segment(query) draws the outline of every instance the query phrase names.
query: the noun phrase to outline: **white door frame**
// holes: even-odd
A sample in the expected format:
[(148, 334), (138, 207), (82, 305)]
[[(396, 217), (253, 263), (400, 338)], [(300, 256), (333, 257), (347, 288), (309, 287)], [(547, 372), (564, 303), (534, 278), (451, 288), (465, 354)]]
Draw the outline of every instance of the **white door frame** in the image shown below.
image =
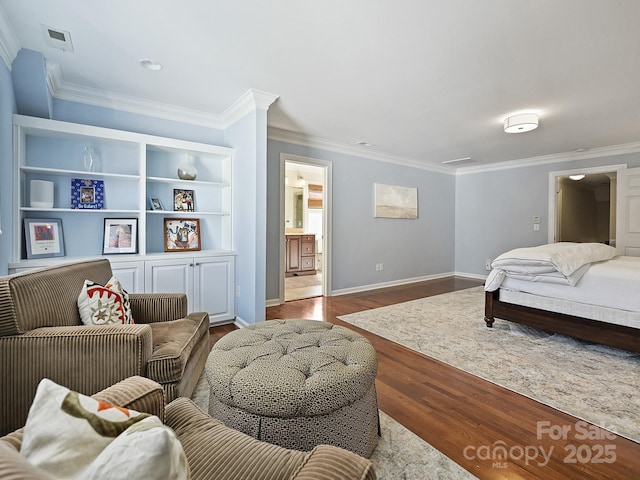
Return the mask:
[[(323, 202), (322, 277), (323, 281), (322, 288), (322, 296), (331, 296), (331, 279), (332, 235), (331, 227), (332, 223), (332, 162), (313, 158), (283, 153), (280, 154), (280, 211), (281, 216), (285, 210), (285, 164), (288, 162), (314, 166), (323, 168)], [(285, 223), (281, 217), (280, 228), (280, 244), (279, 253), (280, 257), (279, 268), (279, 301), (281, 305), (285, 302), (285, 244), (286, 240), (285, 231)]]
[[(557, 227), (557, 181), (558, 177), (564, 177), (575, 174), (595, 174), (616, 172), (616, 174), (627, 168), (627, 164), (616, 164), (616, 165), (582, 168), (577, 168), (569, 170), (549, 172), (549, 189), (548, 212), (548, 243), (555, 243)], [(616, 230), (620, 227), (616, 224)]]

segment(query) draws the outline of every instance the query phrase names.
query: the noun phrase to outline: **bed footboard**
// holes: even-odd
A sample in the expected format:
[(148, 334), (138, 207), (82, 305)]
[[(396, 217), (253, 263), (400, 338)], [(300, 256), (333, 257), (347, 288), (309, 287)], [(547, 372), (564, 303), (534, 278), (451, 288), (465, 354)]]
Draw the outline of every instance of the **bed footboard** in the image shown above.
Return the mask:
[(550, 332), (566, 335), (586, 341), (610, 346), (640, 353), (640, 329), (547, 311), (534, 308), (500, 301), (499, 289), (493, 292), (486, 292), (485, 299), (485, 321), (488, 327), (492, 327), (495, 318), (498, 318), (533, 327)]

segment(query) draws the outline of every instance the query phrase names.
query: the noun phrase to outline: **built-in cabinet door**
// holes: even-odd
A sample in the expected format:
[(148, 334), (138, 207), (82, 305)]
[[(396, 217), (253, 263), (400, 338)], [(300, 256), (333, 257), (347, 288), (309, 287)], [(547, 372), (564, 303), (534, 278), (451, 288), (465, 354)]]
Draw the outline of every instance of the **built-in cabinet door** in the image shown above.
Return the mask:
[(188, 312), (197, 311), (193, 299), (194, 260), (191, 258), (187, 259), (182, 258), (176, 259), (145, 261), (145, 293), (183, 293), (187, 294), (188, 300)]
[(210, 323), (215, 323), (235, 319), (235, 299), (234, 295), (235, 275), (235, 256), (205, 256), (189, 258), (182, 257), (171, 260), (154, 260), (145, 262), (145, 292), (150, 293), (186, 293), (188, 298), (188, 312), (209, 312)]
[(218, 257), (204, 257), (195, 259), (194, 276), (194, 303), (200, 311), (208, 312), (212, 324), (225, 320), (235, 319), (235, 304), (234, 291), (235, 279), (234, 256), (220, 256)]
[(301, 250), (301, 236), (286, 236), (286, 272), (294, 272), (300, 270), (301, 266), (300, 264)]
[(144, 272), (145, 274), (144, 262), (120, 262), (110, 261), (113, 275), (117, 278), (127, 293), (144, 293)]

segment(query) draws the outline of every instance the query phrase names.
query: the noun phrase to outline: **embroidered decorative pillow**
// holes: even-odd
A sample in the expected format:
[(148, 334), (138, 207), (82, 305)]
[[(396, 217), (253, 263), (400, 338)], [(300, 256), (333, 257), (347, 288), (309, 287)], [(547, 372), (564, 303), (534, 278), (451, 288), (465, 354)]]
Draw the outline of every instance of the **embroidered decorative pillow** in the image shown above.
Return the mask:
[(158, 417), (105, 403), (72, 391), (44, 378), (39, 385), (27, 419), (20, 453), (33, 465), (45, 471), (54, 478), (75, 479), (99, 478), (104, 479), (184, 479), (189, 478), (189, 470), (185, 454), (180, 443), (171, 429), (161, 423)]
[(78, 306), (80, 315), (82, 322), (87, 325), (131, 324), (135, 322), (132, 317), (128, 293), (123, 288), (115, 276), (112, 276), (104, 287), (89, 280), (85, 280), (83, 288), (78, 297)]

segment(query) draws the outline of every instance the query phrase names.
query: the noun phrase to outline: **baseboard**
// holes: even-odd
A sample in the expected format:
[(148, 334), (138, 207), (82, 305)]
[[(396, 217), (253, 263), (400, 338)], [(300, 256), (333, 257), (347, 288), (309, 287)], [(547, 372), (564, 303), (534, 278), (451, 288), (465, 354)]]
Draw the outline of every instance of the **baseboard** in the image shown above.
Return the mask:
[(445, 273), (411, 278), (373, 284), (362, 286), (336, 290), (332, 290), (332, 296), (336, 296), (355, 293), (396, 286), (443, 278), (456, 275), (454, 272), (447, 272)]
[(472, 279), (485, 281), (488, 275), (488, 273), (485, 275), (480, 274), (476, 274), (460, 272), (455, 272), (454, 275), (458, 277), (463, 277)]
[[(445, 273), (392, 281), (342, 289), (334, 290), (327, 296), (337, 296), (367, 291), (395, 286), (403, 285), (453, 276), (463, 277), (482, 281), (486, 280), (487, 275), (476, 274), (461, 272), (445, 272)], [(266, 307), (278, 306), (282, 304), (279, 299), (270, 299), (266, 301)]]

